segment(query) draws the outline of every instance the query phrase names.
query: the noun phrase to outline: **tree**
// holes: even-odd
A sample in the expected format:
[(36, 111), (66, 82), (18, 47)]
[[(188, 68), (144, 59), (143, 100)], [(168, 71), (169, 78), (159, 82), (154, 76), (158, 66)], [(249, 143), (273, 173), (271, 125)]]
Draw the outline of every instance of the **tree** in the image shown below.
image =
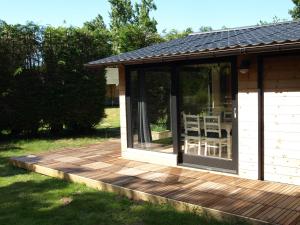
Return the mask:
[(157, 8), (153, 0), (141, 0), (141, 4), (137, 3), (135, 5), (135, 23), (145, 29), (149, 32), (152, 33), (156, 33), (157, 31), (157, 27), (156, 29), (157, 23), (157, 22), (154, 18), (150, 18), (150, 13), (152, 10), (156, 10)]
[(91, 21), (88, 21), (84, 23), (84, 27), (88, 30), (92, 31), (99, 30), (107, 30), (107, 29), (102, 16), (101, 15), (97, 15), (97, 17)]
[(104, 57), (111, 54), (111, 47), (109, 39), (110, 37), (106, 28), (101, 21), (101, 17), (97, 17), (97, 19), (85, 24), (83, 28), (66, 27), (61, 27), (55, 28), (51, 27), (47, 27), (44, 32), (43, 53), (46, 74), (45, 81), (46, 85), (45, 90), (44, 121), (50, 125), (52, 131), (56, 133), (62, 130), (64, 125), (71, 130), (80, 131), (90, 129), (100, 121), (104, 114), (105, 84), (104, 70), (100, 70), (97, 74), (95, 72), (87, 70), (83, 65), (87, 62), (99, 57)]
[(199, 32), (206, 32), (213, 31), (212, 27), (208, 26), (202, 26), (199, 28)]
[(41, 62), (40, 47), (41, 35), (41, 31), (40, 27), (31, 22), (24, 25), (12, 25), (6, 24), (3, 20), (0, 23), (0, 103), (0, 130), (9, 130), (15, 133), (34, 133), (36, 132), (40, 122), (40, 116), (36, 107), (39, 107), (39, 92), (41, 89), (41, 78), (39, 70)]
[(135, 25), (128, 25), (123, 27), (119, 30), (118, 39), (117, 41), (119, 46), (118, 47), (118, 51), (121, 52), (126, 52), (134, 50), (148, 46), (154, 43), (158, 43), (163, 41), (159, 34), (155, 33), (144, 32), (146, 30), (139, 26), (134, 24)]
[(295, 5), (293, 9), (289, 10), (289, 14), (291, 15), (293, 19), (299, 19), (300, 17), (300, 0), (292, 0)]
[(163, 38), (167, 41), (169, 41), (175, 39), (182, 38), (187, 36), (191, 33), (193, 33), (193, 32), (192, 28), (188, 28), (182, 31), (178, 31), (180, 30), (173, 29), (168, 32), (165, 30), (163, 30)]
[[(192, 28), (188, 28), (182, 31), (178, 31), (180, 30), (173, 29), (168, 32), (165, 30), (163, 30), (163, 36), (166, 41), (167, 41), (171, 40), (185, 37), (192, 33), (194, 33), (193, 32)], [(199, 28), (199, 32), (208, 32), (213, 30), (212, 27), (208, 26), (202, 26)]]
[(131, 0), (109, 0), (109, 2), (111, 6), (111, 11), (109, 14), (111, 19), (110, 26), (110, 27), (112, 31), (118, 29), (123, 26), (124, 26), (133, 22), (134, 15), (134, 11), (131, 2)]
[(16, 75), (13, 78), (12, 92), (8, 97), (8, 103), (10, 110), (9, 117), (9, 128), (13, 134), (18, 135), (16, 134), (36, 135), (41, 124), (42, 116), (42, 101), (41, 90), (43, 90), (43, 86), (42, 75), (39, 70), (31, 69), (20, 69)]
[(130, 0), (110, 0), (111, 7), (111, 11), (110, 16), (111, 20), (110, 25), (112, 37), (113, 49), (114, 53), (116, 54), (133, 50), (147, 46), (156, 43), (163, 41), (163, 40), (157, 32), (156, 25), (157, 27), (157, 23), (154, 18), (150, 18), (150, 11), (156, 10), (156, 6), (152, 0), (141, 0), (141, 3), (135, 3), (134, 8), (132, 5)]
[(282, 22), (285, 22), (286, 20), (287, 19), (282, 19), (276, 16), (273, 17), (271, 22), (267, 21), (264, 21), (260, 20), (258, 24), (259, 25), (267, 25), (274, 24)]
[(105, 85), (105, 79), (104, 70), (92, 71), (85, 68), (83, 64), (101, 57), (105, 57), (112, 54), (111, 45), (111, 36), (103, 21), (100, 15), (93, 20), (85, 23), (82, 28), (68, 27), (41, 27), (31, 22), (24, 25), (10, 25), (0, 20), (0, 132), (6, 130), (16, 134), (35, 134), (41, 126), (49, 126), (55, 133), (66, 127), (73, 130), (80, 131), (89, 129), (96, 125), (104, 115)]

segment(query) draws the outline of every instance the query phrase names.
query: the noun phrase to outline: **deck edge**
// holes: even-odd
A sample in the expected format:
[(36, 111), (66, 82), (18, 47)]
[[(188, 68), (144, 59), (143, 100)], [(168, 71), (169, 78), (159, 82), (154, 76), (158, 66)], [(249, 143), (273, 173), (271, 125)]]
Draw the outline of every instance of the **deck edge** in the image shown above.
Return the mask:
[(222, 211), (193, 204), (172, 199), (165, 197), (143, 192), (112, 184), (106, 183), (105, 182), (84, 177), (74, 174), (68, 173), (36, 164), (34, 163), (28, 163), (18, 160), (14, 158), (10, 158), (9, 161), (10, 164), (16, 167), (25, 169), (34, 172), (55, 178), (61, 179), (76, 183), (84, 184), (89, 187), (99, 190), (103, 191), (112, 192), (130, 199), (138, 201), (147, 201), (152, 203), (161, 204), (168, 204), (175, 208), (176, 210), (181, 211), (188, 211), (214, 218), (214, 219), (226, 221), (235, 224), (239, 222), (244, 222), (249, 223), (255, 225), (259, 225), (272, 224), (267, 222), (248, 217), (243, 216)]

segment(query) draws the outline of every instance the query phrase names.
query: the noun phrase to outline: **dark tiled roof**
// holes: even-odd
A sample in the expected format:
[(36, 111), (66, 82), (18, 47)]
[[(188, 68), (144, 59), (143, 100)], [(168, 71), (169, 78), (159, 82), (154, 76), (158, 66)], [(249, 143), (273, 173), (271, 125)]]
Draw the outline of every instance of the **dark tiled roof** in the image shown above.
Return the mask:
[(88, 63), (88, 65), (109, 65), (121, 63), (128, 63), (136, 61), (148, 60), (156, 58), (171, 57), (190, 54), (223, 50), (223, 51), (240, 48), (244, 48), (268, 45), (296, 42), (300, 41), (300, 21), (291, 21), (282, 23), (260, 26), (244, 27), (240, 28), (192, 34), (184, 38), (172, 40), (170, 41), (157, 44), (136, 50), (109, 57)]

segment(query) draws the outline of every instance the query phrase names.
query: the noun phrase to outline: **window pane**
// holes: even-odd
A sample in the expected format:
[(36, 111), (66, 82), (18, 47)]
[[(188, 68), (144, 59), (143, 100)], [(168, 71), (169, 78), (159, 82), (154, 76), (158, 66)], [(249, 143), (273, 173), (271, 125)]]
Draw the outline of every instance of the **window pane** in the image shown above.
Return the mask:
[(222, 63), (220, 64), (211, 64), (187, 65), (180, 68), (179, 77), (180, 75), (180, 88), (181, 94), (180, 105), (181, 115), (182, 149), (184, 153), (204, 157), (213, 157), (221, 159), (231, 160), (232, 158), (231, 144), (232, 136), (231, 137), (232, 129), (232, 109), (231, 74), (230, 63)]
[(131, 72), (131, 104), (133, 139), (133, 148), (155, 151), (159, 151), (169, 153), (173, 153), (172, 135), (171, 128), (170, 101), (171, 74), (169, 68), (158, 68), (156, 69), (145, 69)]

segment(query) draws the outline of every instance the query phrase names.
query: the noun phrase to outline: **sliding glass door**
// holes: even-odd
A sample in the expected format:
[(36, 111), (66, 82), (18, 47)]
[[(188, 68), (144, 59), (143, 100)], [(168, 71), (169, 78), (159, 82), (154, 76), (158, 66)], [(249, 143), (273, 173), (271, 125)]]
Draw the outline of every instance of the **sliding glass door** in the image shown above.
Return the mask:
[(206, 168), (221, 170), (223, 169), (232, 172), (236, 172), (236, 165), (237, 155), (233, 140), (236, 133), (234, 124), (237, 116), (236, 107), (234, 83), (231, 63), (196, 64), (183, 65), (178, 68), (179, 78), (179, 107), (181, 118), (181, 130), (180, 128), (181, 138), (180, 147), (182, 154), (183, 163), (195, 165)]
[(218, 170), (224, 170), (234, 173), (237, 169), (237, 113), (236, 106), (237, 80), (235, 72), (235, 60), (218, 63), (201, 64), (197, 63), (193, 64), (185, 62), (175, 63), (171, 63), (166, 66), (150, 66), (128, 67), (126, 75), (127, 79), (126, 88), (127, 94), (127, 109), (128, 147), (131, 148), (165, 153), (178, 154), (178, 163), (190, 166), (197, 166), (203, 168)]

